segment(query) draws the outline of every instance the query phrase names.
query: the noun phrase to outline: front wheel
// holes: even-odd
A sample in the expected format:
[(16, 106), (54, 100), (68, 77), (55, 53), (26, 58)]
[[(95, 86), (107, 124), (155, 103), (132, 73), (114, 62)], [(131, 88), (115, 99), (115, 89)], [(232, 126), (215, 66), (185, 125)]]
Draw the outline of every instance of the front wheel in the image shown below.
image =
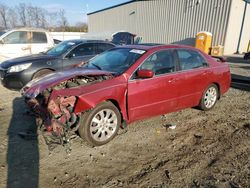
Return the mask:
[(40, 78), (44, 76), (53, 72), (52, 70), (47, 69), (43, 69), (35, 73), (32, 79)]
[(78, 130), (80, 136), (85, 140), (92, 146), (99, 146), (107, 143), (113, 139), (116, 135), (121, 124), (121, 116), (119, 110), (110, 102), (104, 102), (98, 105), (93, 109), (84, 113), (81, 118), (81, 122), (80, 126)]
[(218, 87), (214, 84), (213, 84), (209, 86), (205, 91), (201, 99), (199, 106), (202, 110), (209, 110), (213, 108), (216, 103), (218, 99), (219, 94), (218, 91)]

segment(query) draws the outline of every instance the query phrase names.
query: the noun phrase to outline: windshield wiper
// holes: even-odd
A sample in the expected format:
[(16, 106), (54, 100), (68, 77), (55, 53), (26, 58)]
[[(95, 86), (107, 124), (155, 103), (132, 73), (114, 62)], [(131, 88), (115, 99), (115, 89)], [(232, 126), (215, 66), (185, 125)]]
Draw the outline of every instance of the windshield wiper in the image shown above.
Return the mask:
[(99, 66), (93, 63), (90, 64), (93, 65), (100, 70), (101, 70), (103, 69)]

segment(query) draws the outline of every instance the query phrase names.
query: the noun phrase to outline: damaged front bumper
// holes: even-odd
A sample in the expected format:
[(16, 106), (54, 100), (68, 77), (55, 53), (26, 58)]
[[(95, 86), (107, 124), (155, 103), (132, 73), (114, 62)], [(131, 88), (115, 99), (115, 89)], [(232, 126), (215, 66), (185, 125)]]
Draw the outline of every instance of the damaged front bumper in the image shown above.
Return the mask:
[(75, 113), (75, 108), (78, 101), (78, 97), (80, 92), (84, 89), (83, 85), (84, 86), (105, 80), (110, 79), (112, 76), (77, 76), (79, 77), (72, 78), (62, 82), (54, 86), (41, 90), (40, 87), (32, 87), (33, 82), (30, 87), (29, 84), (21, 90), (22, 95), (25, 97), (25, 101), (28, 107), (30, 108), (37, 118), (37, 123), (40, 129), (45, 137), (46, 143), (49, 145), (55, 143), (64, 145), (69, 143), (70, 137), (75, 134), (78, 129), (80, 125), (80, 120), (82, 112), (83, 113), (91, 107), (85, 109), (85, 111)]
[(80, 123), (80, 114), (74, 114), (74, 106), (78, 98), (74, 96), (66, 97), (58, 97), (55, 99), (50, 101), (46, 104), (43, 99), (39, 96), (38, 98), (26, 98), (26, 104), (32, 111), (36, 116), (37, 120), (36, 122), (44, 136), (47, 144), (49, 145), (54, 143), (55, 144), (59, 144), (66, 145), (69, 141), (71, 136), (75, 134), (79, 127)]

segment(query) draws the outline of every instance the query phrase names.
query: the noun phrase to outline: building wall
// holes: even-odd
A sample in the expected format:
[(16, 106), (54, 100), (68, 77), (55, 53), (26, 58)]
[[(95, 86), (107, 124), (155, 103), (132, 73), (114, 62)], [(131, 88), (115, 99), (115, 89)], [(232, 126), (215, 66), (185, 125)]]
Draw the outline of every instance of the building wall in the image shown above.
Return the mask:
[[(236, 5), (245, 3), (241, 0), (149, 0), (147, 1), (139, 1), (127, 4), (88, 15), (89, 28), (89, 32), (107, 32), (125, 30), (134, 33), (143, 38), (143, 42), (162, 43), (169, 43), (194, 45), (196, 33), (200, 31), (210, 31), (213, 35), (213, 45), (219, 45), (217, 44), (225, 45), (231, 43), (228, 40), (234, 32), (227, 32), (227, 28), (231, 28), (238, 27), (238, 25), (234, 26), (235, 19), (240, 17), (234, 11), (230, 11), (230, 8), (238, 7), (239, 11), (243, 12), (242, 5)], [(232, 48), (225, 47), (225, 53), (233, 53)]]
[[(232, 0), (231, 9), (229, 18), (229, 22), (227, 30), (226, 38), (225, 43), (225, 52), (231, 53), (231, 54), (236, 52), (239, 38), (242, 21), (245, 3), (244, 1), (240, 0)], [(241, 52), (245, 52), (247, 51), (248, 43), (250, 39), (250, 4), (248, 4), (247, 7), (245, 20), (242, 35), (239, 51)]]
[(113, 32), (121, 30), (125, 30), (129, 31), (136, 32), (135, 28), (131, 26), (131, 24), (136, 22), (131, 19), (132, 18), (129, 14), (136, 10), (136, 6), (135, 3), (131, 3), (122, 6), (111, 9), (104, 11), (99, 12), (94, 14), (88, 15), (88, 29), (89, 33), (106, 32)]

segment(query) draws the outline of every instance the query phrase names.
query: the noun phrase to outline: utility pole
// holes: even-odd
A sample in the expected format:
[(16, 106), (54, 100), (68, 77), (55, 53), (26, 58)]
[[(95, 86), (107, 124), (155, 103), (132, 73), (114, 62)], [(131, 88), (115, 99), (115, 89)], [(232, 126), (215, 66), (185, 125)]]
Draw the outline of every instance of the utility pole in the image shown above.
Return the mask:
[(238, 43), (236, 53), (234, 54), (239, 54), (239, 51), (241, 39), (244, 25), (246, 12), (248, 2), (249, 4), (250, 2), (250, 0), (243, 0), (245, 1), (245, 5), (244, 10), (242, 21), (240, 32)]

